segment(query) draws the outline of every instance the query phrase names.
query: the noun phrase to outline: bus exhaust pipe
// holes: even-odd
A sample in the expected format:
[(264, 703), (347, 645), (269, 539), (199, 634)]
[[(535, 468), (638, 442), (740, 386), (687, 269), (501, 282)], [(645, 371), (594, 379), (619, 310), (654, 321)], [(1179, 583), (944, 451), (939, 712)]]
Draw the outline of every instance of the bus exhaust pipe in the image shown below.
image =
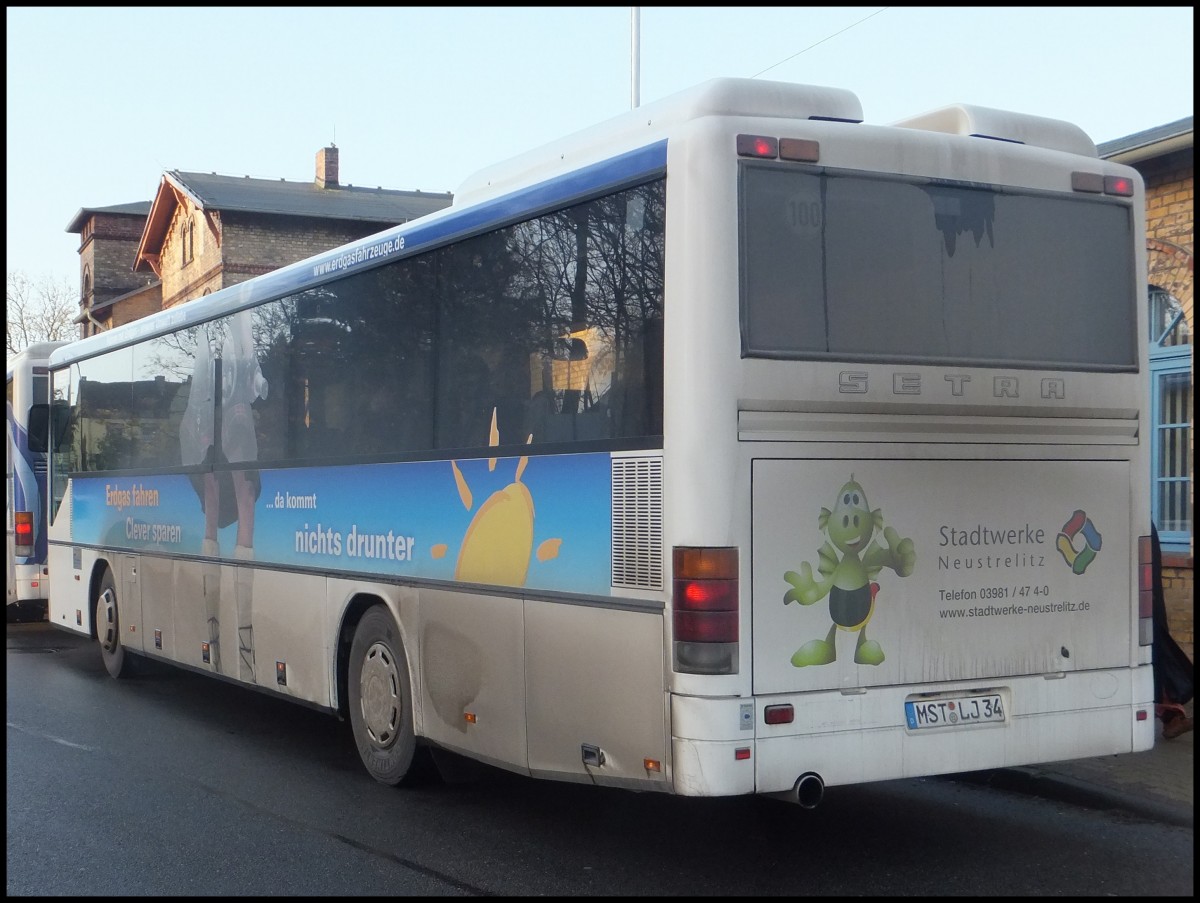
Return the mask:
[(808, 809), (815, 809), (824, 797), (824, 781), (818, 774), (810, 772), (800, 776), (796, 782), (794, 790), (795, 801), (802, 807)]

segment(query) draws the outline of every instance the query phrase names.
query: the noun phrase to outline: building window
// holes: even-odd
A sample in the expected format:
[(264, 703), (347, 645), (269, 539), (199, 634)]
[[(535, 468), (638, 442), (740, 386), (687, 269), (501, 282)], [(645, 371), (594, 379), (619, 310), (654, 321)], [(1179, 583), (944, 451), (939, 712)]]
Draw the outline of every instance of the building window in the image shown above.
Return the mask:
[(181, 265), (185, 265), (191, 262), (194, 257), (194, 224), (191, 218), (189, 217), (180, 224)]
[(1163, 551), (1190, 553), (1193, 501), (1192, 491), (1193, 445), (1191, 417), (1193, 395), (1192, 382), (1191, 336), (1181, 305), (1169, 292), (1152, 285), (1149, 290), (1151, 406), (1151, 457), (1152, 517), (1157, 525)]

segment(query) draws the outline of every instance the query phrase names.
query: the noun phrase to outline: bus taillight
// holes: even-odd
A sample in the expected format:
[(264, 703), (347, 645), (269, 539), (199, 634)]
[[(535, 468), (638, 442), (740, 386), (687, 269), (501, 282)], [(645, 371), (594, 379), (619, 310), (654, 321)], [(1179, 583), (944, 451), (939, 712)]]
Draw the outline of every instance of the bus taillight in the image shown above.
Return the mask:
[(1077, 171), (1071, 173), (1072, 189), (1076, 191), (1098, 194), (1102, 193), (1109, 195), (1123, 197), (1131, 197), (1134, 193), (1134, 184), (1131, 178), (1123, 176), (1105, 176), (1101, 174), (1090, 172)]
[(704, 674), (733, 674), (738, 670), (738, 629), (739, 616), (738, 549), (730, 547), (676, 547), (673, 551), (673, 594), (674, 666), (678, 672)]
[(1141, 536), (1138, 540), (1138, 606), (1139, 646), (1151, 645), (1153, 641), (1153, 566), (1152, 540), (1150, 536)]
[(1118, 176), (1106, 176), (1104, 182), (1104, 193), (1111, 195), (1128, 197), (1133, 195), (1134, 189), (1132, 180), (1126, 177)]
[(736, 151), (739, 156), (745, 156), (769, 159), (775, 159), (778, 154), (778, 139), (774, 137), (754, 135), (739, 134), (736, 138)]
[(14, 519), (15, 528), (14, 553), (16, 557), (28, 557), (33, 555), (33, 517), (32, 512), (21, 511), (15, 512)]

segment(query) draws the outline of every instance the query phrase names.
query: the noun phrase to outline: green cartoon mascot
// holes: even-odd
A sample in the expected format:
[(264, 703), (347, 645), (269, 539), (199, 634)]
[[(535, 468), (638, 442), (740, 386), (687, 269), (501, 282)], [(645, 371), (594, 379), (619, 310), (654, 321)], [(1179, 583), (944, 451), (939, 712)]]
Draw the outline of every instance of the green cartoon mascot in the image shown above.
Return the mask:
[(793, 654), (791, 661), (795, 667), (833, 663), (836, 658), (835, 636), (837, 628), (859, 632), (853, 660), (859, 664), (880, 665), (885, 657), (879, 643), (866, 638), (865, 628), (872, 615), (878, 584), (871, 581), (886, 566), (902, 578), (913, 573), (916, 557), (912, 539), (901, 539), (893, 527), (884, 528), (882, 510), (869, 508), (865, 493), (852, 476), (840, 490), (833, 511), (822, 507), (818, 520), (819, 528), (827, 534), (829, 540), (819, 549), (818, 580), (807, 562), (801, 564), (799, 573), (789, 570), (784, 579), (793, 587), (784, 596), (784, 604), (797, 601), (802, 605), (811, 605), (828, 595), (832, 624), (826, 637), (808, 642)]

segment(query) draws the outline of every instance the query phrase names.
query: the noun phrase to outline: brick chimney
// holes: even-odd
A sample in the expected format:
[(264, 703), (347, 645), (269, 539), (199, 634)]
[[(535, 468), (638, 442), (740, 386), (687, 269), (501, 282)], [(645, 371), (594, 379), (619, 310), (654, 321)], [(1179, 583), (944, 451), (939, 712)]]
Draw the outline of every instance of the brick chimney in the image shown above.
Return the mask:
[(330, 146), (320, 149), (316, 155), (316, 169), (315, 182), (317, 186), (322, 189), (339, 187), (338, 156), (338, 148), (332, 144)]

